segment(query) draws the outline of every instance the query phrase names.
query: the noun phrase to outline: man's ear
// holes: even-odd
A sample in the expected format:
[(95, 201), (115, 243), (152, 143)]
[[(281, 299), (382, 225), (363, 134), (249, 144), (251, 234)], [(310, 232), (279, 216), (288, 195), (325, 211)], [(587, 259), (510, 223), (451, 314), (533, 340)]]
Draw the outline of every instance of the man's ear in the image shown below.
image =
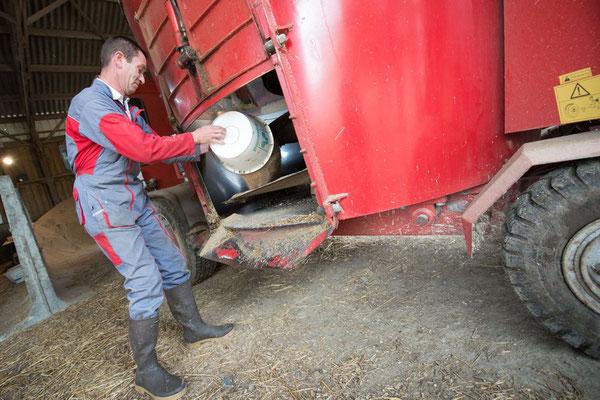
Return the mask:
[(116, 67), (118, 68), (122, 68), (122, 63), (125, 58), (125, 57), (124, 53), (120, 51), (116, 51), (113, 56), (112, 60)]

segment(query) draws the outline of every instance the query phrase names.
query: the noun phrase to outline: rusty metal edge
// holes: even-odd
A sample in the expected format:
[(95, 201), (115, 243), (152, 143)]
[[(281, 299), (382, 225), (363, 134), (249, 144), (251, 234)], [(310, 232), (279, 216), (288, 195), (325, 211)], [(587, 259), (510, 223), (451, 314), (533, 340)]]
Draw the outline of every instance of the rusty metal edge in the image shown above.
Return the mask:
[(463, 230), (469, 255), (472, 255), (472, 227), (476, 220), (485, 212), (516, 182), (533, 166), (561, 162), (590, 158), (600, 156), (600, 129), (584, 133), (537, 141), (524, 144), (519, 149), (485, 186), (468, 207), (462, 215)]
[(306, 168), (302, 170), (277, 179), (258, 188), (245, 191), (246, 192), (237, 193), (228, 200), (223, 203), (229, 204), (241, 201), (253, 196), (297, 186), (310, 184), (310, 177)]

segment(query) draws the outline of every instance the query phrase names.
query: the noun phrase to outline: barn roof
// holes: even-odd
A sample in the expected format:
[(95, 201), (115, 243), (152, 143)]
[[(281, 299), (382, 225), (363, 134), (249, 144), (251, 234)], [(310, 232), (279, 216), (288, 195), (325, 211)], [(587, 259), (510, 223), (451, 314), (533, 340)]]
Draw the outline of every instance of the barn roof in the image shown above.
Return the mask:
[(104, 39), (116, 35), (132, 36), (118, 0), (13, 0), (0, 2), (0, 141), (28, 141), (60, 134), (71, 97), (89, 84), (99, 72), (99, 52)]

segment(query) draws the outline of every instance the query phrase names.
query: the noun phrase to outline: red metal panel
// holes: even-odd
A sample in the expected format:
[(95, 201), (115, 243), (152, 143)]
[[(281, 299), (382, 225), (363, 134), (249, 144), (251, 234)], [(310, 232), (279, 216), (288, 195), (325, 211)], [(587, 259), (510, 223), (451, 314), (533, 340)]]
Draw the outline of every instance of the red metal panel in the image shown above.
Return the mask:
[[(200, 116), (204, 112), (219, 101), (221, 99), (243, 86), (244, 86), (254, 79), (264, 74), (273, 69), (273, 66), (268, 58), (266, 59), (259, 64), (251, 67), (244, 71), (240, 75), (231, 77), (223, 86), (217, 89), (212, 93), (205, 97), (203, 101), (196, 104), (187, 116), (184, 117), (180, 122), (184, 130)], [(177, 101), (185, 101), (188, 100), (184, 98), (180, 99), (178, 97)]]
[[(162, 88), (176, 117), (181, 120), (184, 116), (188, 114), (191, 108), (196, 102), (195, 91), (187, 72), (176, 67), (175, 63), (179, 54), (176, 49), (177, 45), (176, 38), (169, 22), (163, 1), (142, 1), (136, 10), (132, 6), (139, 1), (132, 1), (123, 6), (126, 13), (134, 11), (136, 19), (139, 23), (139, 31), (142, 35), (141, 42), (145, 43), (151, 61), (160, 87)], [(173, 100), (177, 97), (179, 101)], [(134, 33), (138, 30), (134, 29)]]
[(284, 51), (279, 52), (280, 76), (284, 81), (287, 102), (295, 116), (294, 122), (320, 201), (342, 193), (349, 193), (340, 203), (344, 211), (338, 218), (345, 219), (418, 203), (486, 183), (518, 147), (520, 139), (504, 135), (502, 35), (502, 6), (500, 2), (461, 1), (409, 2), (387, 1), (374, 3), (337, 0), (274, 1), (262, 0), (267, 12), (272, 8), (271, 27), (291, 25)]
[(142, 174), (146, 183), (152, 178), (156, 180), (158, 189), (162, 189), (170, 187), (175, 186), (183, 182), (183, 180), (177, 174), (174, 166), (160, 163), (159, 164), (145, 165), (141, 167)]
[[(218, 87), (230, 80), (230, 78), (238, 75), (248, 67), (257, 65), (268, 58), (263, 49), (263, 43), (261, 39), (257, 34), (256, 27), (251, 23), (247, 23), (239, 32), (236, 36), (236, 40), (227, 41), (205, 61), (204, 66), (206, 73), (210, 80), (209, 82), (211, 87)], [(235, 62), (230, 61), (235, 60)]]
[(203, 82), (204, 86), (208, 87), (208, 91), (221, 86), (233, 77), (238, 75), (250, 66), (253, 66), (268, 58), (263, 49), (263, 40), (260, 35), (246, 0), (210, 1), (200, 1), (179, 0), (185, 25), (188, 26), (190, 43), (198, 52), (204, 68), (202, 76), (208, 82)]
[[(251, 19), (251, 13), (245, 0), (232, 0), (226, 1), (204, 0), (200, 1), (196, 0), (179, 0), (178, 2), (186, 28), (189, 31), (190, 37), (196, 44), (195, 48), (200, 54), (204, 54), (216, 46), (231, 32)], [(213, 23), (217, 21), (220, 23)]]
[(199, 115), (217, 101), (257, 77), (274, 68), (263, 48), (264, 41), (247, 0), (181, 0), (177, 2), (182, 14), (184, 25), (188, 32), (189, 45), (198, 53), (199, 59), (196, 65), (197, 74), (193, 75), (188, 71), (176, 67), (176, 61), (178, 57), (176, 37), (169, 22), (163, 0), (125, 0), (122, 5), (138, 41), (144, 43), (149, 53), (159, 85), (166, 96), (170, 107), (181, 125), (185, 128)]
[(409, 236), (420, 235), (458, 235), (462, 234), (462, 229), (460, 213), (449, 212), (446, 207), (442, 207), (442, 211), (435, 218), (432, 222), (424, 226), (420, 226), (415, 223), (415, 219), (409, 209), (397, 209), (340, 221), (338, 229), (332, 234), (336, 236), (351, 236), (355, 235), (368, 236), (399, 235)]
[[(370, 215), (340, 221), (339, 226), (333, 235), (364, 235), (368, 236), (397, 235), (411, 236), (416, 235), (461, 235), (463, 230), (462, 214), (467, 206), (484, 186), (479, 186), (470, 190), (449, 196), (440, 203), (436, 200), (436, 213), (426, 225), (419, 226), (416, 222), (415, 214), (419, 213), (429, 202)], [(517, 196), (515, 191), (510, 191), (489, 209), (487, 222), (483, 234), (498, 233), (502, 228), (504, 220), (504, 208), (515, 201)]]
[(599, 0), (504, 0), (506, 92), (506, 132), (514, 132), (560, 124), (553, 87), (559, 85), (558, 76), (590, 67), (594, 75), (600, 74), (600, 5)]
[[(189, 43), (198, 52), (199, 60), (199, 68), (198, 75), (205, 93), (209, 95), (221, 88), (250, 69), (268, 60), (268, 57), (263, 48), (263, 39), (246, 0), (179, 0), (178, 2), (186, 28), (188, 32)], [(260, 74), (253, 74), (252, 77), (256, 77)]]
[[(168, 136), (173, 134), (174, 130), (169, 121), (163, 101), (159, 98), (160, 93), (153, 80), (148, 78), (145, 83), (136, 92), (133, 96), (143, 99), (145, 110), (149, 119), (151, 126), (156, 133), (162, 136)], [(156, 179), (159, 189), (173, 186), (180, 184), (183, 180), (176, 172), (177, 165), (159, 163), (152, 165), (145, 165), (141, 167), (142, 173), (146, 181), (152, 178)]]

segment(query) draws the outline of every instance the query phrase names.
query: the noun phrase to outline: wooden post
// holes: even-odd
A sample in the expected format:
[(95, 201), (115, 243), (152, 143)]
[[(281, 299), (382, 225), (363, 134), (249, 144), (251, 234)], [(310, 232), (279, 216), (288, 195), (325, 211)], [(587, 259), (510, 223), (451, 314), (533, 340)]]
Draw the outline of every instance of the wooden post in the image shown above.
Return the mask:
[(14, 2), (16, 19), (16, 40), (19, 53), (21, 84), (25, 106), (28, 129), (31, 140), (31, 147), (34, 155), (33, 159), (39, 174), (43, 178), (50, 201), (53, 206), (59, 203), (60, 199), (53, 180), (51, 176), (51, 172), (40, 143), (39, 136), (36, 131), (33, 106), (31, 94), (31, 84), (32, 80), (31, 71), (31, 61), (28, 29), (27, 6), (27, 2)]

